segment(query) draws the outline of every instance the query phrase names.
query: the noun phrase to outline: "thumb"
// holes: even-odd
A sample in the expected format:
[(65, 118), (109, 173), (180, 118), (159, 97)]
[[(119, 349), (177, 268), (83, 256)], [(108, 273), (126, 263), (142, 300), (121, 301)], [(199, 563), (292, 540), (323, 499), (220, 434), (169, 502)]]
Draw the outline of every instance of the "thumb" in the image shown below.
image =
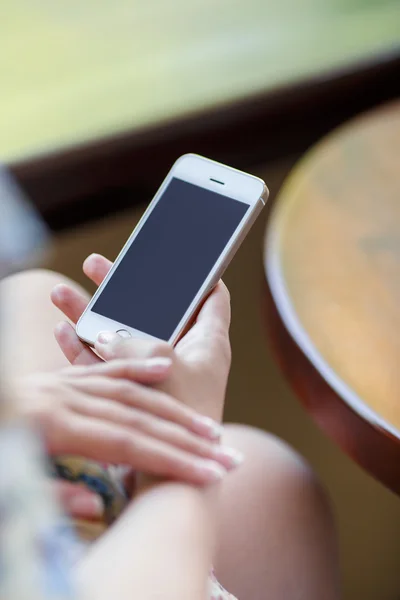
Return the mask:
[(170, 357), (173, 351), (171, 346), (165, 342), (141, 338), (123, 338), (117, 333), (105, 331), (106, 332), (100, 332), (95, 343), (95, 349), (101, 358), (107, 361), (115, 359), (136, 359), (143, 360), (162, 356)]

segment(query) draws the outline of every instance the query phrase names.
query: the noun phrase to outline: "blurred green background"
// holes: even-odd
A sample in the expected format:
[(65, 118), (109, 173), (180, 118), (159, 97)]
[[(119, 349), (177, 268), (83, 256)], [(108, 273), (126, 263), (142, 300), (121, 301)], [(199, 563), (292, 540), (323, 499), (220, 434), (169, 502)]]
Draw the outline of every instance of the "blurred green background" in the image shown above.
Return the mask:
[(331, 70), (344, 68), (354, 61), (369, 60), (398, 46), (400, 38), (400, 2), (391, 0), (181, 0), (157, 1), (122, 0), (111, 2), (103, 0), (3, 0), (0, 4), (0, 156), (7, 161), (13, 161), (119, 132), (174, 118), (319, 74), (323, 77)]
[[(55, 237), (54, 251), (48, 266), (84, 283), (80, 264), (93, 251), (115, 257), (171, 163), (183, 152), (198, 151), (260, 175), (270, 187), (272, 204), (286, 175), (305, 148), (345, 119), (396, 94), (392, 76), (400, 55), (400, 0), (117, 0), (0, 0), (0, 158), (11, 165), (34, 202), (63, 231)], [(346, 600), (394, 600), (400, 597), (400, 500), (358, 467), (318, 430), (301, 407), (272, 359), (260, 307), (264, 280), (262, 265), (262, 244), (268, 211), (264, 211), (225, 276), (232, 294), (233, 310), (232, 340), (234, 359), (226, 413), (227, 419), (253, 424), (279, 435), (297, 448), (319, 473), (332, 499), (338, 524)], [(242, 100), (257, 99), (240, 107), (227, 118), (228, 111)], [(190, 120), (177, 127), (182, 117), (199, 115), (195, 128)], [(377, 65), (365, 78), (359, 76), (363, 65)], [(383, 70), (386, 57), (394, 57), (392, 70)], [(121, 145), (106, 142), (123, 133)], [(278, 100), (267, 105), (276, 90)], [(292, 92), (298, 83), (302, 95)], [(121, 206), (129, 211), (116, 215)], [(170, 124), (168, 131), (156, 125)]]

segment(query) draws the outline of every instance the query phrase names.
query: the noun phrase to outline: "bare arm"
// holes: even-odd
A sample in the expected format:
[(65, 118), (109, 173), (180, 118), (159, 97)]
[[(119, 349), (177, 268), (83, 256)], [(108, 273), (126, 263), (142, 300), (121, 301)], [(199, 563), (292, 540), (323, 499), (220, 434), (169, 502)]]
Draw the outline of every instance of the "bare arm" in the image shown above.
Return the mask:
[(80, 564), (78, 576), (85, 598), (92, 600), (109, 600), (114, 597), (120, 600), (144, 600), (158, 598), (165, 600), (202, 600), (207, 597), (207, 576), (211, 560), (211, 527), (204, 502), (199, 491), (189, 486), (176, 483), (165, 483), (142, 493), (138, 499), (134, 501), (113, 527), (92, 547), (88, 555)]

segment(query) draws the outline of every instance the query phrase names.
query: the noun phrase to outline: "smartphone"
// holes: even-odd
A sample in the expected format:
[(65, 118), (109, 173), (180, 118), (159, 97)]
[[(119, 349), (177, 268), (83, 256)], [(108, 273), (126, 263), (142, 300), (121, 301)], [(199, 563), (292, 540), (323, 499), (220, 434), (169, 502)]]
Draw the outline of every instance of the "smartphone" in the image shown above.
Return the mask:
[(111, 270), (77, 323), (77, 334), (84, 342), (93, 345), (100, 331), (116, 331), (123, 337), (137, 337), (164, 340), (174, 345), (193, 319), (202, 303), (219, 280), (265, 204), (268, 194), (265, 183), (256, 177), (194, 154), (187, 154), (177, 160), (117, 258)]

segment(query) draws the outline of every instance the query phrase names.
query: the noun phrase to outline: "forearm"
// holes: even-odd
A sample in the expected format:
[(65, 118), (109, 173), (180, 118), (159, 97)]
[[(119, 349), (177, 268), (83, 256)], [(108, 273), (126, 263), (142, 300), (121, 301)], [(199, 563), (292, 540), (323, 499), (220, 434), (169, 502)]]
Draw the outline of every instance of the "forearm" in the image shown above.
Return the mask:
[(113, 597), (122, 600), (161, 598), (165, 600), (203, 600), (207, 595), (207, 576), (211, 561), (211, 526), (202, 496), (196, 489), (181, 484), (165, 483), (142, 492), (115, 524), (92, 548), (89, 554), (81, 564), (78, 573), (85, 597), (91, 600), (108, 600)]
[[(197, 395), (196, 390), (182, 384), (178, 374), (175, 373), (167, 382), (158, 388), (168, 393), (180, 402), (189, 404), (202, 414), (210, 418), (219, 423), (222, 419), (223, 407), (223, 402), (219, 401), (213, 401), (212, 397), (207, 396), (205, 397), (201, 394)], [(219, 483), (216, 483), (211, 486), (200, 489), (201, 498), (208, 516), (213, 535), (215, 530), (215, 522), (216, 506), (218, 499)], [(140, 494), (143, 490), (148, 490), (164, 482), (166, 480), (150, 475), (140, 473), (137, 477), (135, 492)], [(221, 399), (225, 397), (225, 394), (220, 394)]]

